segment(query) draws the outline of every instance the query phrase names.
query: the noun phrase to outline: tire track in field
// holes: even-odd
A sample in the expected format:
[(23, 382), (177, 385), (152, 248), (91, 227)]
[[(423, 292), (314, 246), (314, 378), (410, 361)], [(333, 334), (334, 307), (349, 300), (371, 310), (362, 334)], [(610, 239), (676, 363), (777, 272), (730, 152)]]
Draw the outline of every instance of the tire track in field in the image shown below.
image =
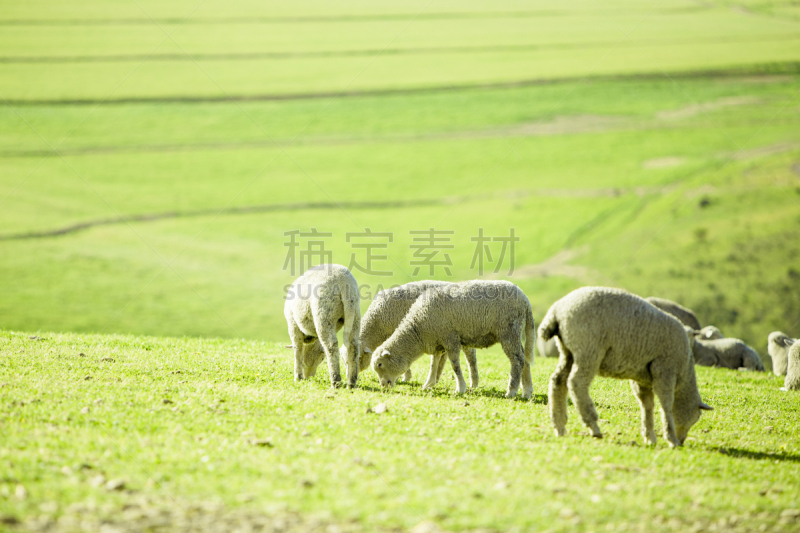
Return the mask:
[[(466, 83), (450, 85), (396, 88), (367, 89), (337, 92), (329, 91), (302, 93), (289, 93), (191, 96), (187, 95), (163, 96), (133, 96), (101, 99), (97, 98), (35, 99), (5, 99), (6, 103), (15, 106), (109, 105), (131, 104), (214, 103), (311, 100), (319, 99), (400, 96), (422, 94), (449, 93), (462, 90), (485, 90), (508, 89), (582, 82), (665, 81), (665, 74), (660, 72), (643, 73), (599, 75), (588, 78), (581, 76), (573, 76), (550, 78), (536, 78), (488, 83)], [(791, 75), (800, 74), (800, 61), (751, 65), (729, 68), (694, 70), (670, 72), (669, 77), (674, 80), (705, 79), (747, 77), (773, 77), (778, 74)]]
[[(587, 48), (607, 47), (615, 44), (607, 41), (570, 43), (537, 43), (507, 45), (453, 46), (431, 47), (412, 47), (381, 49), (325, 50), (270, 52), (226, 53), (197, 53), (190, 56), (183, 54), (152, 54), (147, 56), (140, 54), (58, 56), (0, 56), (0, 64), (45, 64), (119, 62), (162, 61), (238, 61), (359, 57), (371, 57), (377, 55), (458, 54), (563, 50), (577, 50)], [(746, 39), (739, 37), (700, 39), (680, 44), (705, 45), (741, 43), (785, 43), (788, 38), (758, 36)], [(623, 42), (617, 47), (637, 48), (643, 46), (675, 45), (674, 40), (664, 39), (657, 39), (644, 42)]]
[(0, 235), (0, 241), (28, 240), (63, 236), (96, 227), (117, 225), (132, 222), (153, 222), (171, 219), (188, 218), (221, 215), (237, 215), (315, 210), (335, 210), (404, 209), (424, 207), (449, 206), (457, 203), (470, 202), (484, 202), (488, 199), (497, 199), (513, 201), (531, 197), (555, 197), (581, 199), (602, 198), (619, 198), (632, 194), (641, 198), (651, 195), (661, 195), (670, 193), (679, 187), (679, 182), (668, 185), (572, 189), (558, 188), (517, 189), (483, 193), (465, 197), (451, 196), (427, 199), (416, 199), (388, 201), (307, 202), (303, 203), (267, 204), (234, 207), (223, 209), (211, 208), (183, 211), (168, 211), (155, 213), (135, 214), (97, 219), (68, 225), (48, 230), (32, 231)]
[[(418, 20), (438, 20), (518, 18), (573, 16), (577, 13), (571, 10), (546, 9), (548, 10), (532, 10), (473, 12), (394, 13), (362, 15), (353, 14), (321, 16), (282, 16), (224, 17), (207, 18), (197, 17), (184, 20), (179, 18), (159, 18), (153, 19), (141, 17), (115, 18), (25, 19), (0, 19), (0, 26), (85, 26), (108, 25), (141, 25), (150, 26), (155, 22), (159, 24), (186, 24), (209, 25), (240, 24), (330, 23), (351, 22), (401, 21)], [(657, 9), (657, 13), (693, 13), (712, 10), (714, 6), (696, 5)], [(581, 10), (581, 13), (621, 12), (632, 13), (631, 8), (606, 8), (591, 10)]]

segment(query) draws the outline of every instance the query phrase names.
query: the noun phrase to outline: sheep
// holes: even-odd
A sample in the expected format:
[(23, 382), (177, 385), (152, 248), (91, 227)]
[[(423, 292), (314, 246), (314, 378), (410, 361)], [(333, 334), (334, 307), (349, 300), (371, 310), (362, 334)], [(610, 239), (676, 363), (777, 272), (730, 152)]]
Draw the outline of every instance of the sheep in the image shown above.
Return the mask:
[(690, 327), (695, 330), (701, 330), (701, 326), (695, 314), (689, 309), (675, 302), (666, 299), (655, 297), (649, 297), (645, 299), (653, 305), (663, 311), (675, 317), (683, 324)]
[(712, 325), (709, 325), (704, 327), (697, 333), (701, 339), (708, 340), (720, 339), (725, 338), (724, 336), (718, 328)]
[(545, 357), (551, 358), (555, 358), (559, 357), (559, 353), (554, 339), (552, 339), (545, 341), (537, 337), (536, 347), (540, 356)]
[(682, 446), (691, 427), (700, 417), (701, 411), (713, 409), (702, 401), (697, 386), (696, 377), (687, 335), (680, 322), (643, 299), (624, 290), (604, 287), (583, 287), (570, 293), (552, 305), (539, 327), (539, 337), (544, 340), (554, 338), (560, 353), (558, 364), (550, 379), (548, 397), (551, 419), (558, 437), (566, 434), (568, 390), (585, 424), (595, 438), (602, 438), (595, 406), (589, 394), (589, 387), (595, 375), (629, 380), (641, 407), (641, 432), (647, 444), (656, 444), (654, 425), (654, 392), (661, 405), (664, 435), (671, 447)]
[(711, 366), (719, 368), (764, 371), (764, 367), (760, 357), (756, 351), (740, 340), (731, 338), (711, 339), (704, 339), (695, 330), (685, 327), (689, 340), (695, 363), (701, 366)]
[[(431, 289), (418, 298), (393, 334), (373, 352), (372, 367), (377, 374), (383, 387), (392, 387), (399, 376), (405, 372), (413, 361), (423, 354), (444, 351), (450, 361), (457, 379), (456, 393), (461, 394), (467, 389), (460, 368), (459, 354), (462, 347), (487, 348), (499, 342), (511, 363), (511, 369), (506, 397), (515, 397), (522, 380), (524, 399), (530, 399), (533, 389), (529, 365), (533, 364), (533, 348), (535, 341), (535, 329), (530, 302), (518, 286), (506, 281), (473, 280)], [(525, 333), (524, 350), (520, 337)]]
[(346, 363), (348, 387), (355, 387), (358, 375), (359, 337), (361, 317), (359, 303), (359, 291), (357, 282), (345, 266), (334, 264), (324, 264), (309, 269), (288, 288), (285, 300), (284, 312), (295, 357), (294, 376), (297, 381), (313, 376), (319, 361), (320, 344), (326, 356), (332, 387), (338, 387), (341, 382), (337, 330), (344, 327), (342, 353)]
[[(451, 284), (443, 281), (429, 280), (409, 283), (398, 287), (380, 291), (376, 296), (362, 319), (360, 339), (361, 352), (360, 361), (361, 372), (370, 366), (372, 351), (389, 338), (399, 325), (415, 301), (429, 288), (445, 286)], [(428, 377), (422, 388), (428, 389), (434, 386), (438, 381), (444, 368), (445, 360), (444, 354), (440, 352), (431, 356), (431, 365)], [(474, 348), (463, 347), (470, 373), (470, 385), (473, 389), (477, 387), (479, 381), (476, 352)], [(411, 377), (410, 368), (404, 375), (404, 381), (409, 381)]]
[(797, 339), (791, 338), (779, 331), (774, 331), (768, 335), (768, 352), (772, 360), (773, 371), (776, 376), (784, 376), (787, 374), (789, 349), (796, 343)]
[(784, 382), (784, 388), (787, 390), (800, 390), (800, 342), (795, 342), (790, 349), (788, 355), (787, 373)]

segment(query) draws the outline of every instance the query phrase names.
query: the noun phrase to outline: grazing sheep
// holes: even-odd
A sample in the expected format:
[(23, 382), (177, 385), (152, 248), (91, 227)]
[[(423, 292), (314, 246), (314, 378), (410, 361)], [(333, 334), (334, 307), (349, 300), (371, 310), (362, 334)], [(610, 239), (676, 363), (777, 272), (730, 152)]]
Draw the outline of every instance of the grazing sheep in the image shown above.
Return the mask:
[(284, 312), (295, 357), (295, 379), (300, 380), (314, 375), (321, 345), (326, 355), (332, 387), (341, 383), (338, 342), (336, 336), (338, 329), (344, 328), (342, 352), (347, 370), (348, 387), (356, 387), (358, 368), (360, 320), (359, 294), (357, 282), (346, 267), (334, 264), (324, 264), (308, 270), (293, 283), (286, 293)]
[(685, 327), (692, 351), (695, 363), (702, 366), (710, 366), (719, 368), (764, 371), (764, 366), (758, 353), (742, 341), (738, 339), (729, 338), (713, 339), (703, 339), (696, 330)]
[[(410, 283), (397, 287), (380, 291), (376, 296), (362, 319), (360, 338), (361, 353), (360, 360), (360, 371), (364, 370), (369, 366), (372, 352), (376, 348), (392, 335), (417, 299), (427, 290), (434, 287), (441, 287), (452, 283), (441, 281), (430, 280)], [(428, 389), (436, 385), (443, 370), (445, 362), (444, 354), (440, 352), (431, 356), (431, 365), (429, 375), (422, 389)], [(470, 388), (476, 388), (479, 381), (476, 352), (474, 348), (463, 347), (470, 373)], [(409, 381), (411, 377), (410, 368), (404, 375), (404, 381)]]
[(675, 302), (669, 300), (656, 297), (649, 297), (645, 299), (653, 305), (663, 311), (675, 317), (683, 324), (690, 327), (695, 330), (702, 330), (699, 321), (694, 313), (689, 309)]
[[(535, 340), (535, 331), (530, 302), (518, 286), (506, 281), (492, 281), (474, 280), (431, 289), (418, 298), (394, 333), (373, 352), (372, 367), (378, 375), (382, 386), (391, 387), (399, 376), (407, 370), (412, 362), (424, 353), (433, 354), (443, 350), (449, 359), (457, 378), (457, 393), (462, 393), (467, 389), (460, 368), (459, 354), (462, 347), (475, 348), (487, 348), (499, 342), (511, 363), (511, 370), (506, 397), (515, 397), (522, 379), (524, 399), (530, 398), (533, 390), (530, 371)], [(526, 337), (524, 347), (520, 338), (523, 333)]]
[(779, 331), (773, 331), (768, 337), (768, 352), (772, 360), (773, 371), (776, 376), (783, 376), (787, 374), (789, 349), (796, 343), (797, 339), (791, 338)]
[(800, 342), (795, 342), (789, 350), (788, 359), (787, 372), (784, 383), (784, 388), (788, 390), (800, 390)]
[(641, 407), (642, 419), (642, 434), (647, 444), (655, 444), (656, 438), (654, 427), (654, 392), (661, 405), (665, 438), (673, 448), (682, 445), (691, 427), (699, 418), (702, 410), (713, 409), (702, 401), (699, 393), (687, 334), (679, 321), (637, 296), (620, 289), (600, 287), (585, 287), (572, 292), (552, 305), (539, 328), (539, 337), (545, 340), (555, 337), (560, 353), (559, 363), (550, 379), (548, 399), (552, 421), (558, 437), (566, 433), (568, 391), (584, 422), (594, 437), (602, 437), (594, 404), (589, 394), (589, 387), (595, 375), (629, 380)]
[(701, 339), (708, 340), (720, 339), (725, 338), (724, 336), (718, 328), (712, 325), (709, 325), (704, 327), (697, 333)]
[(554, 358), (559, 357), (559, 353), (554, 339), (552, 338), (547, 341), (541, 340), (543, 339), (537, 337), (537, 341), (536, 345), (539, 355), (543, 357)]

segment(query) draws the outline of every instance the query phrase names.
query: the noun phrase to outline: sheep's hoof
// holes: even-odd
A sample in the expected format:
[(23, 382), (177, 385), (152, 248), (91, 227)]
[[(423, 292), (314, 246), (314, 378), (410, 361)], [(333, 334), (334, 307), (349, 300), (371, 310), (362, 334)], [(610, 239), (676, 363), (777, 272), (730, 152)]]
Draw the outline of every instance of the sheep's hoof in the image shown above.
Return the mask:
[(530, 400), (531, 399), (533, 394), (532, 391), (525, 391), (522, 396), (522, 398), (526, 400)]
[(558, 437), (564, 437), (566, 434), (566, 429), (564, 428), (555, 428), (555, 435)]
[(516, 397), (517, 394), (516, 391), (507, 391), (506, 395), (505, 393), (505, 398), (509, 399), (512, 398)]

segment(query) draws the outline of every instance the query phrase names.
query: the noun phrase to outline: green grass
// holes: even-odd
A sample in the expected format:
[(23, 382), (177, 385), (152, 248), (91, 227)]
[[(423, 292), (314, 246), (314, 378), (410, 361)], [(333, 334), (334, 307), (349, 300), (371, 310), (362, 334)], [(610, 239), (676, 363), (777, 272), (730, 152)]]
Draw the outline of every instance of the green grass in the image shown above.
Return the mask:
[[(800, 42), (795, 1), (633, 2), (422, 1), (401, 3), (220, 1), (0, 3), (0, 515), (27, 521), (87, 512), (91, 522), (128, 516), (138, 497), (172, 509), (215, 502), (227, 513), (289, 512), (343, 526), (354, 518), (363, 530), (407, 528), (428, 519), (452, 530), (789, 530), (799, 527), (780, 512), (795, 507), (798, 481), (797, 396), (778, 393), (779, 377), (698, 368), (702, 397), (717, 408), (696, 426), (684, 450), (638, 447), (638, 409), (626, 383), (599, 379), (593, 389), (607, 435), (601, 442), (585, 438), (572, 410), (568, 439), (553, 438), (546, 412), (545, 384), (555, 362), (536, 361), (534, 402), (501, 399), (508, 367), (499, 349), (486, 350), (480, 361), (482, 387), (465, 398), (452, 397), (448, 379), (434, 393), (421, 393), (418, 381), (384, 394), (368, 372), (355, 392), (329, 390), (324, 372), (308, 384), (291, 382), (281, 296), (294, 276), (284, 270), (286, 230), (315, 228), (334, 234), (325, 242), (335, 261), (347, 265), (354, 250), (344, 236), (364, 229), (395, 234), (379, 276), (354, 273), (365, 289), (364, 310), (376, 288), (418, 279), (470, 280), (475, 235), (506, 236), (512, 227), (520, 238), (512, 280), (529, 295), (537, 321), (554, 301), (579, 285), (608, 285), (676, 300), (694, 309), (702, 320), (766, 353), (766, 336), (775, 329), (800, 337)], [(452, 276), (412, 272), (409, 230), (452, 230)], [(98, 476), (124, 479), (132, 492), (108, 492), (90, 483)], [(251, 438), (272, 438), (273, 448), (252, 447)], [(390, 407), (383, 416), (364, 412), (382, 401)], [(27, 500), (14, 497), (18, 483), (29, 491)]]
[[(556, 361), (538, 359), (534, 367), (535, 394), (532, 402), (502, 399), (509, 365), (499, 348), (478, 354), (482, 386), (462, 397), (453, 396), (449, 371), (434, 392), (422, 392), (419, 383), (427, 369), (424, 359), (414, 365), (415, 380), (384, 393), (371, 372), (362, 374), (358, 390), (330, 390), (325, 370), (309, 382), (292, 382), (290, 354), (276, 343), (235, 340), (40, 334), (42, 339), (0, 331), (0, 422), (4, 439), (0, 445), (0, 513), (21, 520), (75, 514), (75, 503), (91, 501), (97, 515), (119, 520), (119, 509), (144, 498), (164, 502), (215, 502), (230, 510), (243, 507), (258, 512), (283, 506), (312, 516), (324, 511), (334, 523), (355, 519), (369, 526), (410, 527), (426, 519), (453, 530), (480, 528), (568, 531), (624, 530), (646, 524), (670, 532), (729, 519), (742, 530), (796, 530), (799, 524), (780, 520), (781, 511), (796, 507), (796, 488), (800, 480), (800, 451), (796, 437), (800, 396), (778, 392), (782, 380), (772, 375), (697, 368), (702, 397), (716, 408), (695, 425), (683, 450), (671, 451), (661, 437), (655, 449), (643, 447), (638, 431), (638, 405), (625, 382), (598, 378), (591, 389), (603, 422), (604, 440), (589, 438), (571, 405), (568, 437), (554, 437), (547, 413), (545, 383)], [(123, 479), (131, 492), (110, 492), (91, 483), (100, 474), (107, 479)], [(389, 411), (377, 416), (366, 409), (385, 402)], [(13, 496), (18, 484), (30, 495), (22, 501)], [(253, 446), (251, 439), (270, 439), (272, 447)]]

